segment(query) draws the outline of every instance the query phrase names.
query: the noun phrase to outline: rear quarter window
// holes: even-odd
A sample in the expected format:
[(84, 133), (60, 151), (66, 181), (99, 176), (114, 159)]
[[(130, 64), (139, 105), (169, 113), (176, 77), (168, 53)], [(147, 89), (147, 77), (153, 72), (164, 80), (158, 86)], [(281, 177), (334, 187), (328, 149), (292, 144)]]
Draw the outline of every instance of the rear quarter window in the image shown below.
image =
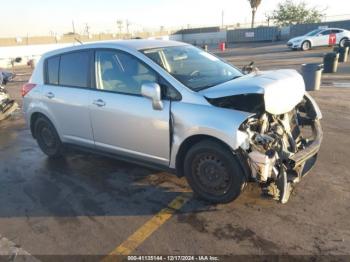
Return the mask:
[(58, 77), (59, 69), (60, 57), (58, 56), (56, 57), (55, 57), (47, 59), (46, 74), (46, 83), (49, 84), (54, 85), (58, 85)]
[(78, 87), (82, 87), (84, 88), (89, 87), (90, 62), (90, 55), (89, 51), (84, 51), (80, 52), (76, 52), (61, 55), (59, 71), (59, 85), (65, 86)]
[(336, 34), (341, 33), (344, 31), (336, 29), (331, 31), (333, 32), (331, 33)]

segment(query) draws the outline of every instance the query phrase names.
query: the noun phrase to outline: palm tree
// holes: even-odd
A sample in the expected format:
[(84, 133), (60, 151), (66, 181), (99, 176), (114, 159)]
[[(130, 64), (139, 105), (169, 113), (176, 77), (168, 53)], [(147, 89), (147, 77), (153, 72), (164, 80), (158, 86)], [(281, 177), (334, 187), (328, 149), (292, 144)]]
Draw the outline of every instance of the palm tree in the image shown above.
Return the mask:
[(252, 13), (252, 17), (251, 28), (254, 28), (255, 18), (256, 13), (257, 9), (261, 3), (261, 0), (248, 0), (251, 6)]

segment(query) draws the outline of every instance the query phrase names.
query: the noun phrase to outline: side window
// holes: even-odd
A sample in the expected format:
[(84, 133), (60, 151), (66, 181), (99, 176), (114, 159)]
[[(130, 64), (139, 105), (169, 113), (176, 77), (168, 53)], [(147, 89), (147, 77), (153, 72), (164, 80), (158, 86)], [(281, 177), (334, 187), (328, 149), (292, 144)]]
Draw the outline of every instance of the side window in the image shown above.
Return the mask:
[(90, 58), (89, 51), (80, 51), (82, 52), (77, 52), (65, 54), (61, 55), (59, 74), (59, 84), (64, 86), (81, 87), (85, 88), (89, 86), (90, 62)]
[(157, 74), (150, 68), (133, 56), (129, 54), (119, 51), (102, 50), (100, 51), (96, 51), (95, 59), (97, 88), (103, 90), (128, 94), (141, 95), (141, 85), (148, 82), (158, 82)]
[(164, 77), (159, 77), (159, 84), (162, 90), (162, 98), (171, 100), (176, 101), (180, 101), (181, 99), (182, 98), (180, 93), (164, 79), (162, 78)]
[(326, 30), (322, 32), (321, 35), (330, 35), (331, 34), (331, 30)]
[(58, 77), (59, 69), (60, 57), (58, 56), (56, 57), (54, 57), (47, 59), (46, 72), (46, 83), (52, 85), (58, 85)]
[(331, 31), (333, 32), (331, 33), (336, 34), (340, 33), (343, 31), (336, 29), (335, 29)]

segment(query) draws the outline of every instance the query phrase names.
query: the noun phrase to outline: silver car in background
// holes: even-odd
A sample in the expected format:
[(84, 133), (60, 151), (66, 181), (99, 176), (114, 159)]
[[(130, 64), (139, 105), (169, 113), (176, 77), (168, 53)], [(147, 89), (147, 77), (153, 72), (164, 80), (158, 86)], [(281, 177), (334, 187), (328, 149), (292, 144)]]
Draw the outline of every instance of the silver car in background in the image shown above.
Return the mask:
[(24, 110), (26, 119), (32, 133), (42, 151), (50, 157), (60, 157), (65, 147), (71, 145), (125, 160), (173, 171), (179, 176), (185, 176), (194, 192), (203, 199), (218, 203), (227, 203), (238, 197), (247, 182), (253, 181), (259, 184), (265, 192), (283, 203), (287, 202), (292, 188), (314, 165), (322, 138), (322, 132), (320, 124), (321, 113), (315, 101), (306, 93), (302, 77), (295, 70), (284, 70), (260, 72), (244, 75), (240, 70), (211, 54), (190, 45), (172, 41), (129, 40), (124, 41), (89, 44), (53, 51), (42, 56), (29, 82), (23, 86)]

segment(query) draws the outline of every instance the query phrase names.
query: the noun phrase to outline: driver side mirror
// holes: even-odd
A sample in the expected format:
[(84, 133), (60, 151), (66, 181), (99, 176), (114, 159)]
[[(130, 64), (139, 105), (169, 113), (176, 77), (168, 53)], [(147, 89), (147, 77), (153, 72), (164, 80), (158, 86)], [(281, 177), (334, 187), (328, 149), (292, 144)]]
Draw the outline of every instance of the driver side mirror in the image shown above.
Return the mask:
[(162, 110), (163, 108), (163, 104), (161, 98), (161, 87), (156, 83), (146, 83), (141, 85), (141, 92), (142, 96), (148, 98), (152, 101), (152, 105), (154, 110)]

